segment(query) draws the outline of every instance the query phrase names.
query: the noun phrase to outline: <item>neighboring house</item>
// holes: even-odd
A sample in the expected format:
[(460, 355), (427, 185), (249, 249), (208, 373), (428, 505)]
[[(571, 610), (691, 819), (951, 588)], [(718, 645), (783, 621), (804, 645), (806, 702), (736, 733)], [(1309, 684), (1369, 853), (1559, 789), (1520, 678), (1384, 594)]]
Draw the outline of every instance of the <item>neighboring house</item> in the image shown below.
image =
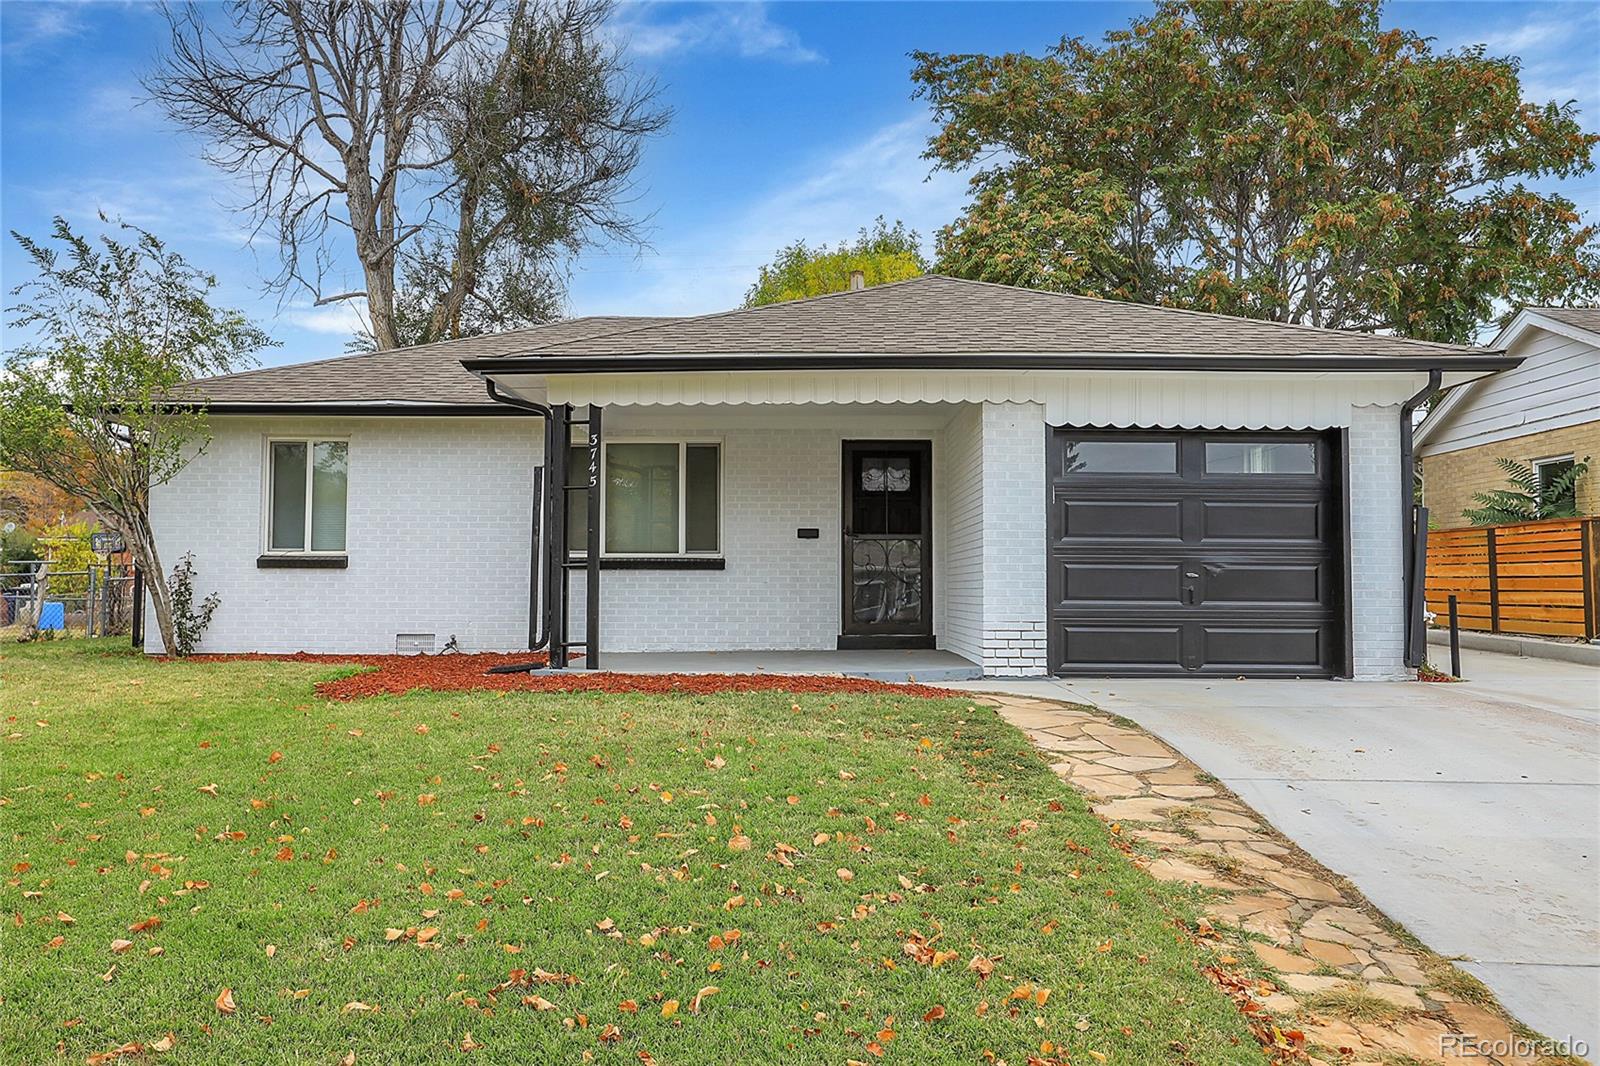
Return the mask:
[[(195, 383), (211, 414), (210, 447), (152, 499), (153, 522), (165, 559), (193, 551), (201, 592), (221, 593), (204, 651), (353, 652), (438, 649), (453, 635), (464, 650), (528, 648), (538, 592), (534, 485), (546, 457), (545, 426), (572, 445), (553, 465), (588, 470), (588, 437), (568, 435), (565, 404), (600, 412), (595, 454), (602, 476), (555, 528), (583, 547), (589, 497), (599, 504), (599, 652), (610, 652), (939, 646), (999, 675), (1124, 674), (1403, 677), (1422, 652), (1409, 644), (1410, 485), (1404, 460), (1415, 405), (1432, 391), (1515, 365), (1516, 360), (1481, 349), (1295, 326), (932, 277), (746, 310), (681, 319), (582, 318), (510, 333), (243, 373)], [(569, 610), (575, 638), (586, 622), (586, 570), (577, 570)]]
[(1576, 501), (1581, 514), (1600, 514), (1600, 308), (1560, 308), (1528, 307), (1519, 312), (1490, 346), (1523, 358), (1517, 368), (1450, 389), (1416, 430), (1416, 451), (1422, 466), (1423, 503), (1428, 507), (1430, 524), (1440, 529), (1471, 525), (1462, 512), (1475, 505), (1473, 494), (1507, 487), (1506, 473), (1495, 460), (1505, 458), (1533, 466), (1545, 482), (1587, 457), (1593, 461), (1591, 473), (1579, 479)]

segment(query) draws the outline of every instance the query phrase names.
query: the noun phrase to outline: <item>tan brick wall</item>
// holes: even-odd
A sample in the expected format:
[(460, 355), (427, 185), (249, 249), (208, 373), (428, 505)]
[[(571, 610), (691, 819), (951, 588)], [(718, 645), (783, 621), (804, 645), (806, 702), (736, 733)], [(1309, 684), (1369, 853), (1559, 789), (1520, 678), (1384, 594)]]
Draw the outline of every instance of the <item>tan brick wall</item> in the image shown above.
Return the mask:
[(1506, 487), (1506, 476), (1494, 461), (1501, 456), (1523, 462), (1555, 455), (1572, 454), (1578, 459), (1590, 458), (1590, 472), (1578, 480), (1578, 507), (1584, 515), (1600, 514), (1600, 421), (1585, 424), (1547, 431), (1450, 452), (1425, 456), (1421, 459), (1424, 504), (1430, 509), (1430, 524), (1436, 528), (1453, 528), (1471, 525), (1462, 515), (1463, 509), (1474, 505), (1472, 494)]

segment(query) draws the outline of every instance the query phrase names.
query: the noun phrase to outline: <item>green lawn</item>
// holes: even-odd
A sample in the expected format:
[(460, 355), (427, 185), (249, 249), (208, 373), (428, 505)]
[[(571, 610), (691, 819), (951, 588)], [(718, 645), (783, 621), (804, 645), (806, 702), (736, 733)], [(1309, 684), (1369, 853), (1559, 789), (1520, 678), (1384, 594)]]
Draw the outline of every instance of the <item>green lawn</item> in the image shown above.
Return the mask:
[[(329, 666), (264, 662), (172, 664), (144, 661), (112, 641), (6, 646), (1, 664), (0, 818), (8, 848), (0, 955), (0, 1056), (7, 1062), (77, 1061), (127, 1042), (177, 1037), (162, 1063), (299, 1062), (415, 1063), (457, 1060), (469, 1033), (482, 1062), (653, 1062), (983, 1063), (986, 1059), (1132, 1063), (1262, 1061), (1242, 1019), (1196, 968), (1201, 954), (1175, 927), (1193, 903), (1132, 868), (1082, 803), (993, 711), (959, 700), (761, 694), (694, 697), (432, 693), (331, 704), (312, 693)], [(942, 961), (930, 966), (905, 950), (919, 936)], [(994, 960), (987, 981), (968, 965), (976, 957)], [(216, 1001), (226, 987), (237, 1009), (224, 1015)]]

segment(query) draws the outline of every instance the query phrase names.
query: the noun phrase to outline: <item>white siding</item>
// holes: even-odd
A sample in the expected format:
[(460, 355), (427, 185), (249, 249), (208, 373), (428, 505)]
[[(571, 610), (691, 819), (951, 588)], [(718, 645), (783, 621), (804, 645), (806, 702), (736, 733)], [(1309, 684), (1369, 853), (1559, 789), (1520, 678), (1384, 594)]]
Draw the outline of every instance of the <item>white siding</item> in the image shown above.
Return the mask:
[[(200, 650), (210, 652), (394, 652), (396, 633), (434, 633), (440, 646), (454, 634), (465, 650), (512, 650), (525, 646), (530, 552), (531, 472), (541, 455), (542, 423), (533, 418), (267, 418), (218, 416), (211, 419), (213, 437), (207, 449), (170, 483), (152, 490), (152, 520), (164, 566), (169, 570), (186, 551), (194, 555), (198, 597), (215, 590), (222, 600)], [(350, 441), (347, 525), (348, 569), (257, 569), (262, 540), (264, 441), (268, 435), (346, 435)], [(152, 616), (145, 629), (147, 650), (162, 650)]]
[(1458, 388), (1466, 391), (1442, 413), (1440, 423), (1429, 428), (1426, 440), (1418, 445), (1418, 455), (1436, 454), (1600, 420), (1600, 347), (1540, 329), (1528, 329), (1511, 349), (1511, 354), (1527, 356), (1521, 366)]

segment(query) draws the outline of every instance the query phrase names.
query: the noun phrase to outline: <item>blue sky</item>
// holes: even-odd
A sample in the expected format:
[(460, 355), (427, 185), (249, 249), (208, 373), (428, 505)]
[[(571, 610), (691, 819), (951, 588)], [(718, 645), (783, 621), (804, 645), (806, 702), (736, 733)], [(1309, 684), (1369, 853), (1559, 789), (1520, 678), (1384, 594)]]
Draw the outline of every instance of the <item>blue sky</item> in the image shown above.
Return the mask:
[[(760, 264), (790, 240), (836, 241), (880, 215), (903, 220), (930, 242), (934, 229), (956, 216), (964, 199), (964, 178), (930, 173), (920, 154), (930, 128), (924, 106), (911, 98), (908, 51), (1041, 51), (1064, 34), (1096, 39), (1144, 9), (1125, 3), (629, 3), (617, 20), (635, 62), (658, 80), (676, 118), (669, 132), (649, 144), (639, 176), (635, 211), (650, 218), (647, 251), (597, 251), (574, 263), (569, 313), (689, 314), (736, 306)], [(164, 46), (164, 26), (155, 7), (136, 3), (47, 3), (7, 0), (0, 4), (0, 221), (4, 229), (42, 235), (54, 213), (93, 229), (97, 210), (150, 228), (223, 282), (222, 300), (247, 310), (284, 345), (263, 357), (270, 364), (339, 354), (351, 330), (351, 308), (313, 308), (304, 293), (284, 298), (265, 292), (262, 279), (276, 273), (276, 247), (248, 241), (248, 226), (227, 183), (200, 158), (198, 146), (139, 100), (138, 79)], [(1522, 57), (1525, 91), (1533, 99), (1576, 99), (1588, 130), (1600, 130), (1600, 3), (1399, 3), (1389, 6), (1385, 20), (1435, 37), (1442, 48), (1485, 42), (1493, 53)], [(1592, 174), (1558, 186), (1593, 218), (1600, 218), (1600, 175)], [(8, 239), (0, 263), (6, 290), (27, 276), (23, 259)]]

